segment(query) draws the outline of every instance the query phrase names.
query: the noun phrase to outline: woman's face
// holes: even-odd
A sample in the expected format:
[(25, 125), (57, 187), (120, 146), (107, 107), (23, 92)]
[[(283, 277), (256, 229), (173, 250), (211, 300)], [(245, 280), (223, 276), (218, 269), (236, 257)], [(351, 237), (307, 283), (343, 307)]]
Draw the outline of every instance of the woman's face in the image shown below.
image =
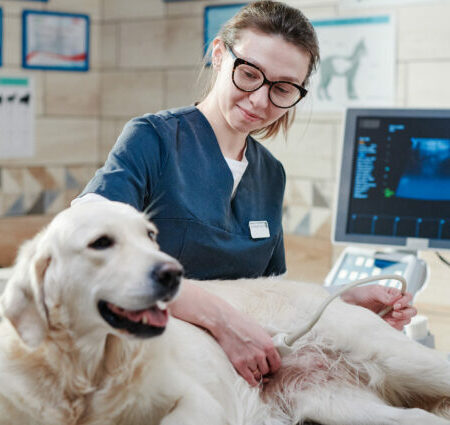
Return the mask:
[[(216, 40), (213, 51), (213, 61), (218, 72), (217, 79), (213, 90), (217, 100), (220, 112), (227, 126), (234, 131), (247, 134), (255, 130), (263, 128), (277, 120), (288, 111), (272, 104), (268, 97), (269, 85), (265, 84), (255, 92), (245, 92), (237, 88), (232, 82), (232, 72), (235, 59), (221, 40)], [(289, 81), (302, 86), (307, 75), (310, 58), (306, 51), (284, 40), (281, 36), (269, 35), (253, 30), (243, 30), (238, 40), (232, 48), (235, 55), (240, 58), (257, 66), (265, 75), (269, 81)]]

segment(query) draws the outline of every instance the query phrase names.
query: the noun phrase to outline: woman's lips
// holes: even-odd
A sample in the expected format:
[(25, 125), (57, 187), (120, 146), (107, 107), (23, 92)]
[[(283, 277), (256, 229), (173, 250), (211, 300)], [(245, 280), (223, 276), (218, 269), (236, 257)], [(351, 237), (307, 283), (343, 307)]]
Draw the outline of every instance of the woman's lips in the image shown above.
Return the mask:
[(247, 120), (254, 121), (258, 121), (262, 119), (262, 118), (256, 115), (251, 113), (238, 105), (237, 106), (243, 115)]

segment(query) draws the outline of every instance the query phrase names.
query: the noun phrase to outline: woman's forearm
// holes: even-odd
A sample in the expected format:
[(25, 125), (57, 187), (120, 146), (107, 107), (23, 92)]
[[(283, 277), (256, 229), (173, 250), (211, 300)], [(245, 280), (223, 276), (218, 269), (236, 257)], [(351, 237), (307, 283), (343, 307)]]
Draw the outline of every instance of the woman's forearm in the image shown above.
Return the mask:
[(175, 317), (205, 329), (210, 332), (220, 345), (239, 374), (252, 386), (256, 386), (263, 375), (274, 373), (279, 369), (281, 362), (280, 357), (269, 334), (256, 322), (246, 315), (238, 311), (227, 302), (202, 288), (197, 286), (188, 280), (184, 280), (179, 295), (175, 301), (170, 304), (170, 312)]
[(232, 308), (227, 302), (185, 279), (181, 287), (180, 293), (176, 299), (170, 304), (170, 313), (177, 318), (208, 330), (212, 335), (216, 336), (217, 332), (226, 322), (224, 315)]

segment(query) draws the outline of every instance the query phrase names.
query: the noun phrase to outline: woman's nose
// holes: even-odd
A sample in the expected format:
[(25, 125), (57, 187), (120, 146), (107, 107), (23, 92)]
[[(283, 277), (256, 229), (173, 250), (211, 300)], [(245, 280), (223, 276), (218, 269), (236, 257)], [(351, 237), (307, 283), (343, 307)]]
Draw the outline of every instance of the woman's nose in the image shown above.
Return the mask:
[(265, 84), (257, 90), (253, 92), (250, 93), (249, 99), (253, 105), (261, 109), (263, 109), (267, 107), (270, 101), (269, 98), (269, 85)]

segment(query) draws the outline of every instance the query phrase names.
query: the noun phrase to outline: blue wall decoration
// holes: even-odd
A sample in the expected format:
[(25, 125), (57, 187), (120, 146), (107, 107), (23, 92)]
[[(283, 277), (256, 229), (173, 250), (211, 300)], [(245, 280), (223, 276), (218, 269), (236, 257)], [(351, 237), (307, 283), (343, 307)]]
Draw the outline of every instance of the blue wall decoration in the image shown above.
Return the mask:
[(240, 3), (238, 4), (228, 4), (220, 5), (206, 6), (204, 10), (204, 54), (206, 54), (210, 44), (216, 36), (221, 28), (223, 24), (236, 14), (246, 3)]
[(89, 40), (90, 20), (88, 15), (45, 11), (24, 10), (22, 14), (22, 68), (33, 69), (71, 71), (89, 71)]

